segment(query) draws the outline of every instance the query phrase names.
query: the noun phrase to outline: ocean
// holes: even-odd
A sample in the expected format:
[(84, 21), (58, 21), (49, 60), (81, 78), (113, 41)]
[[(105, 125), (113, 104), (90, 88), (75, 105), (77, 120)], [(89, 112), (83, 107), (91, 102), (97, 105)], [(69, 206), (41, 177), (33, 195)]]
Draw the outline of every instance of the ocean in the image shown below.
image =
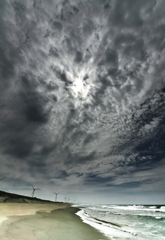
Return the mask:
[(81, 209), (76, 214), (81, 217), (84, 222), (96, 228), (107, 236), (111, 239), (134, 240), (134, 239), (139, 240), (146, 240), (150, 239), (155, 240), (165, 240), (165, 206), (159, 205), (152, 206), (150, 205), (106, 205), (94, 205), (87, 204), (83, 205), (72, 205)]

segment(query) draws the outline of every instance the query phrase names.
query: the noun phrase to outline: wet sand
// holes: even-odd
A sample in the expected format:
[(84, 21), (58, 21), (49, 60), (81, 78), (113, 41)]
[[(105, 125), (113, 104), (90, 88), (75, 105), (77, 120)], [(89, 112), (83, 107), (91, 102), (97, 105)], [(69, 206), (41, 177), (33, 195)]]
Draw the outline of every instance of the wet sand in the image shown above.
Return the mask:
[(17, 203), (12, 204), (4, 203), (6, 204), (0, 204), (0, 220), (6, 217), (8, 219), (1, 222), (0, 229), (0, 240), (14, 240), (18, 239), (23, 240), (83, 240), (107, 240), (109, 239), (97, 230), (83, 222), (75, 213), (79, 210), (71, 207), (66, 204), (22, 204)]

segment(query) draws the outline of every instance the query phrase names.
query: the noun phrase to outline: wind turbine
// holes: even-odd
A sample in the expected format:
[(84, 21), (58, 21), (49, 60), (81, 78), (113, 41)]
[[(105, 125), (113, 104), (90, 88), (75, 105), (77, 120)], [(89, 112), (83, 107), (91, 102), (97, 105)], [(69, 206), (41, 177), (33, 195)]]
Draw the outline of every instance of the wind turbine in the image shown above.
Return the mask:
[(60, 193), (56, 193), (54, 192), (56, 196), (55, 197), (55, 203), (57, 200), (57, 195)]
[(32, 184), (33, 191), (32, 192), (32, 199), (34, 196), (34, 194), (36, 190), (39, 190), (39, 188), (37, 188), (35, 189)]

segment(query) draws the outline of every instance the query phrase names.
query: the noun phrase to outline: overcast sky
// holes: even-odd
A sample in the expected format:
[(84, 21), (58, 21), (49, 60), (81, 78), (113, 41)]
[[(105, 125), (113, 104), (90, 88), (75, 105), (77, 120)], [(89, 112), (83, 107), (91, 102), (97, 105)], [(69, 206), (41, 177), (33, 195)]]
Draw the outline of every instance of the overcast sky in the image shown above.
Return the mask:
[(41, 189), (35, 192), (35, 196), (53, 200), (53, 192), (61, 192), (57, 199), (64, 200), (65, 196), (73, 201), (107, 203), (164, 203), (165, 195), (165, 0), (46, 0), (26, 0), (22, 1), (0, 0), (0, 167), (0, 178), (7, 177), (0, 182), (0, 189), (5, 191), (29, 195), (32, 191), (31, 184)]

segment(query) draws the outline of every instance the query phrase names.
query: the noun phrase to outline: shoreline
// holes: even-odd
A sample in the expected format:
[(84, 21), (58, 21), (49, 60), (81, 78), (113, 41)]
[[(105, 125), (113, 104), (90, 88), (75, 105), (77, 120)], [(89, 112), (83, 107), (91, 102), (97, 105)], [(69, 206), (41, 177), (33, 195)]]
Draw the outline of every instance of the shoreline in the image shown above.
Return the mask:
[[(106, 240), (110, 239), (98, 230), (86, 223), (84, 223), (80, 217), (75, 214), (81, 209), (74, 207), (70, 206), (70, 204), (60, 203), (62, 204), (18, 204), (6, 203), (4, 204), (0, 204), (0, 217), (6, 217), (7, 219), (3, 220), (0, 226), (0, 240), (6, 240), (8, 239), (13, 240), (17, 239), (26, 240), (61, 240), (65, 239), (70, 240)], [(5, 208), (1, 209), (5, 206)]]

